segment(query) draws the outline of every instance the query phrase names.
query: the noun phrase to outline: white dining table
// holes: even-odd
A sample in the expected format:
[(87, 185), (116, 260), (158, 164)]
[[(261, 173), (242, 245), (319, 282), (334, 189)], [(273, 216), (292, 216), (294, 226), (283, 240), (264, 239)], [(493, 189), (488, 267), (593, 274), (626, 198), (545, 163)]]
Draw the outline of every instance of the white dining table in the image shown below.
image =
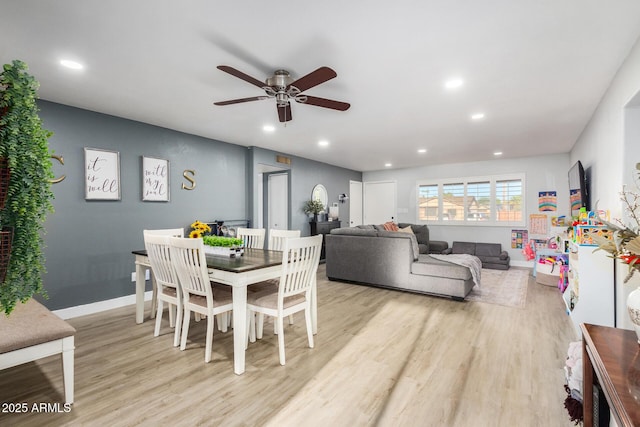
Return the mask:
[[(245, 348), (247, 333), (247, 286), (266, 280), (280, 278), (282, 267), (282, 253), (278, 251), (272, 251), (257, 249), (246, 249), (243, 256), (233, 258), (213, 255), (207, 255), (207, 264), (210, 277), (212, 281), (227, 285), (232, 287), (233, 305), (234, 365), (234, 372), (239, 375), (245, 372)], [(132, 251), (136, 258), (136, 323), (143, 323), (144, 317), (145, 270), (150, 268), (146, 250)], [(312, 289), (311, 313), (313, 334), (317, 334), (317, 289), (315, 277)]]

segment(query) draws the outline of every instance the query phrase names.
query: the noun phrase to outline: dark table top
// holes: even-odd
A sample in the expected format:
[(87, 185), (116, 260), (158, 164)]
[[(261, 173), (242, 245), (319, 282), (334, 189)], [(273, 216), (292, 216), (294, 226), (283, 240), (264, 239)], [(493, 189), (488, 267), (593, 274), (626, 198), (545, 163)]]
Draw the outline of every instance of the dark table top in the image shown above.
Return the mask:
[(587, 324), (581, 325), (583, 336), (591, 352), (593, 365), (600, 384), (605, 390), (614, 415), (621, 417), (619, 426), (632, 425), (640, 425), (640, 348), (637, 337), (634, 331)]
[[(245, 249), (243, 256), (229, 257), (206, 254), (207, 266), (209, 268), (238, 273), (275, 266), (282, 263), (282, 252), (258, 249)], [(144, 249), (131, 251), (135, 255), (141, 255), (146, 256), (147, 252)]]

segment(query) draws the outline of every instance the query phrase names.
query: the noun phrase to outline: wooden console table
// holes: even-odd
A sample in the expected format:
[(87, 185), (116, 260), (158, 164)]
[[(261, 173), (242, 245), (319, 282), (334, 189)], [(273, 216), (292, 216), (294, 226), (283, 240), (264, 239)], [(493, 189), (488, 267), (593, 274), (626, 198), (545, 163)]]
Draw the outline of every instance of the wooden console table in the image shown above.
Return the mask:
[(587, 324), (580, 324), (583, 337), (583, 372), (584, 390), (583, 394), (584, 426), (589, 427), (593, 426), (593, 386), (595, 381), (601, 386), (609, 407), (618, 427), (629, 426), (640, 426), (640, 346), (634, 331)]

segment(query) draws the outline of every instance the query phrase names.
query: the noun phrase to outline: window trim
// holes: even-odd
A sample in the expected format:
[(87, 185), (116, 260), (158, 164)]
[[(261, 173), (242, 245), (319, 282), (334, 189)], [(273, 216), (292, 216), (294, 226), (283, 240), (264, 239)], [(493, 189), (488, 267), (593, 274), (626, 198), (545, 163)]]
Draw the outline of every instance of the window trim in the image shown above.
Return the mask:
[[(427, 180), (420, 180), (416, 182), (416, 207), (415, 211), (416, 215), (416, 223), (423, 224), (436, 225), (474, 226), (507, 227), (525, 227), (527, 222), (526, 193), (526, 182), (524, 173), (511, 173), (513, 174), (489, 175)], [(496, 221), (496, 190), (498, 182), (520, 180), (522, 188), (521, 200), (522, 208), (521, 206), (522, 218), (520, 221)], [(490, 220), (486, 221), (469, 221), (466, 217), (466, 210), (467, 184), (476, 182), (489, 182), (490, 186)], [(448, 184), (460, 184), (464, 185), (465, 209), (465, 214), (462, 220), (443, 220), (443, 186)], [(430, 220), (420, 219), (420, 186), (437, 186), (438, 190), (438, 220)]]

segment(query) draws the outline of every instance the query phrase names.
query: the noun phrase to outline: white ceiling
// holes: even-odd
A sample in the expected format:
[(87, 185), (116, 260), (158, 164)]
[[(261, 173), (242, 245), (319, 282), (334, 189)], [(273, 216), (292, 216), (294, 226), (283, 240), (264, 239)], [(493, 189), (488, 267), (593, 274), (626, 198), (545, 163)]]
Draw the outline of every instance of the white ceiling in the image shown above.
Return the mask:
[[(388, 161), (393, 168), (492, 159), (494, 151), (502, 151), (505, 158), (569, 152), (624, 59), (640, 35), (640, 0), (490, 0), (302, 1), (290, 2), (187, 0), (56, 0), (0, 0), (0, 63), (23, 59), (41, 84), (39, 94), (42, 99), (122, 117), (240, 145), (262, 147), (361, 171), (381, 170)], [(278, 122), (274, 99), (226, 106), (214, 106), (212, 102), (263, 95), (260, 89), (215, 68), (223, 63), (261, 80), (283, 67), (296, 79), (324, 65), (333, 68), (339, 76), (304, 93), (351, 103), (346, 113), (293, 102), (293, 121), (284, 126)], [(83, 71), (71, 71), (58, 65), (61, 58), (74, 59), (86, 65)], [(456, 76), (463, 78), (466, 83), (455, 92), (443, 89), (445, 79)], [(487, 116), (480, 122), (471, 121), (470, 114), (481, 111)], [(261, 130), (264, 124), (276, 124), (276, 131), (267, 135)], [(331, 141), (329, 147), (318, 147), (319, 139)], [(419, 147), (428, 149), (427, 154), (416, 154)]]

